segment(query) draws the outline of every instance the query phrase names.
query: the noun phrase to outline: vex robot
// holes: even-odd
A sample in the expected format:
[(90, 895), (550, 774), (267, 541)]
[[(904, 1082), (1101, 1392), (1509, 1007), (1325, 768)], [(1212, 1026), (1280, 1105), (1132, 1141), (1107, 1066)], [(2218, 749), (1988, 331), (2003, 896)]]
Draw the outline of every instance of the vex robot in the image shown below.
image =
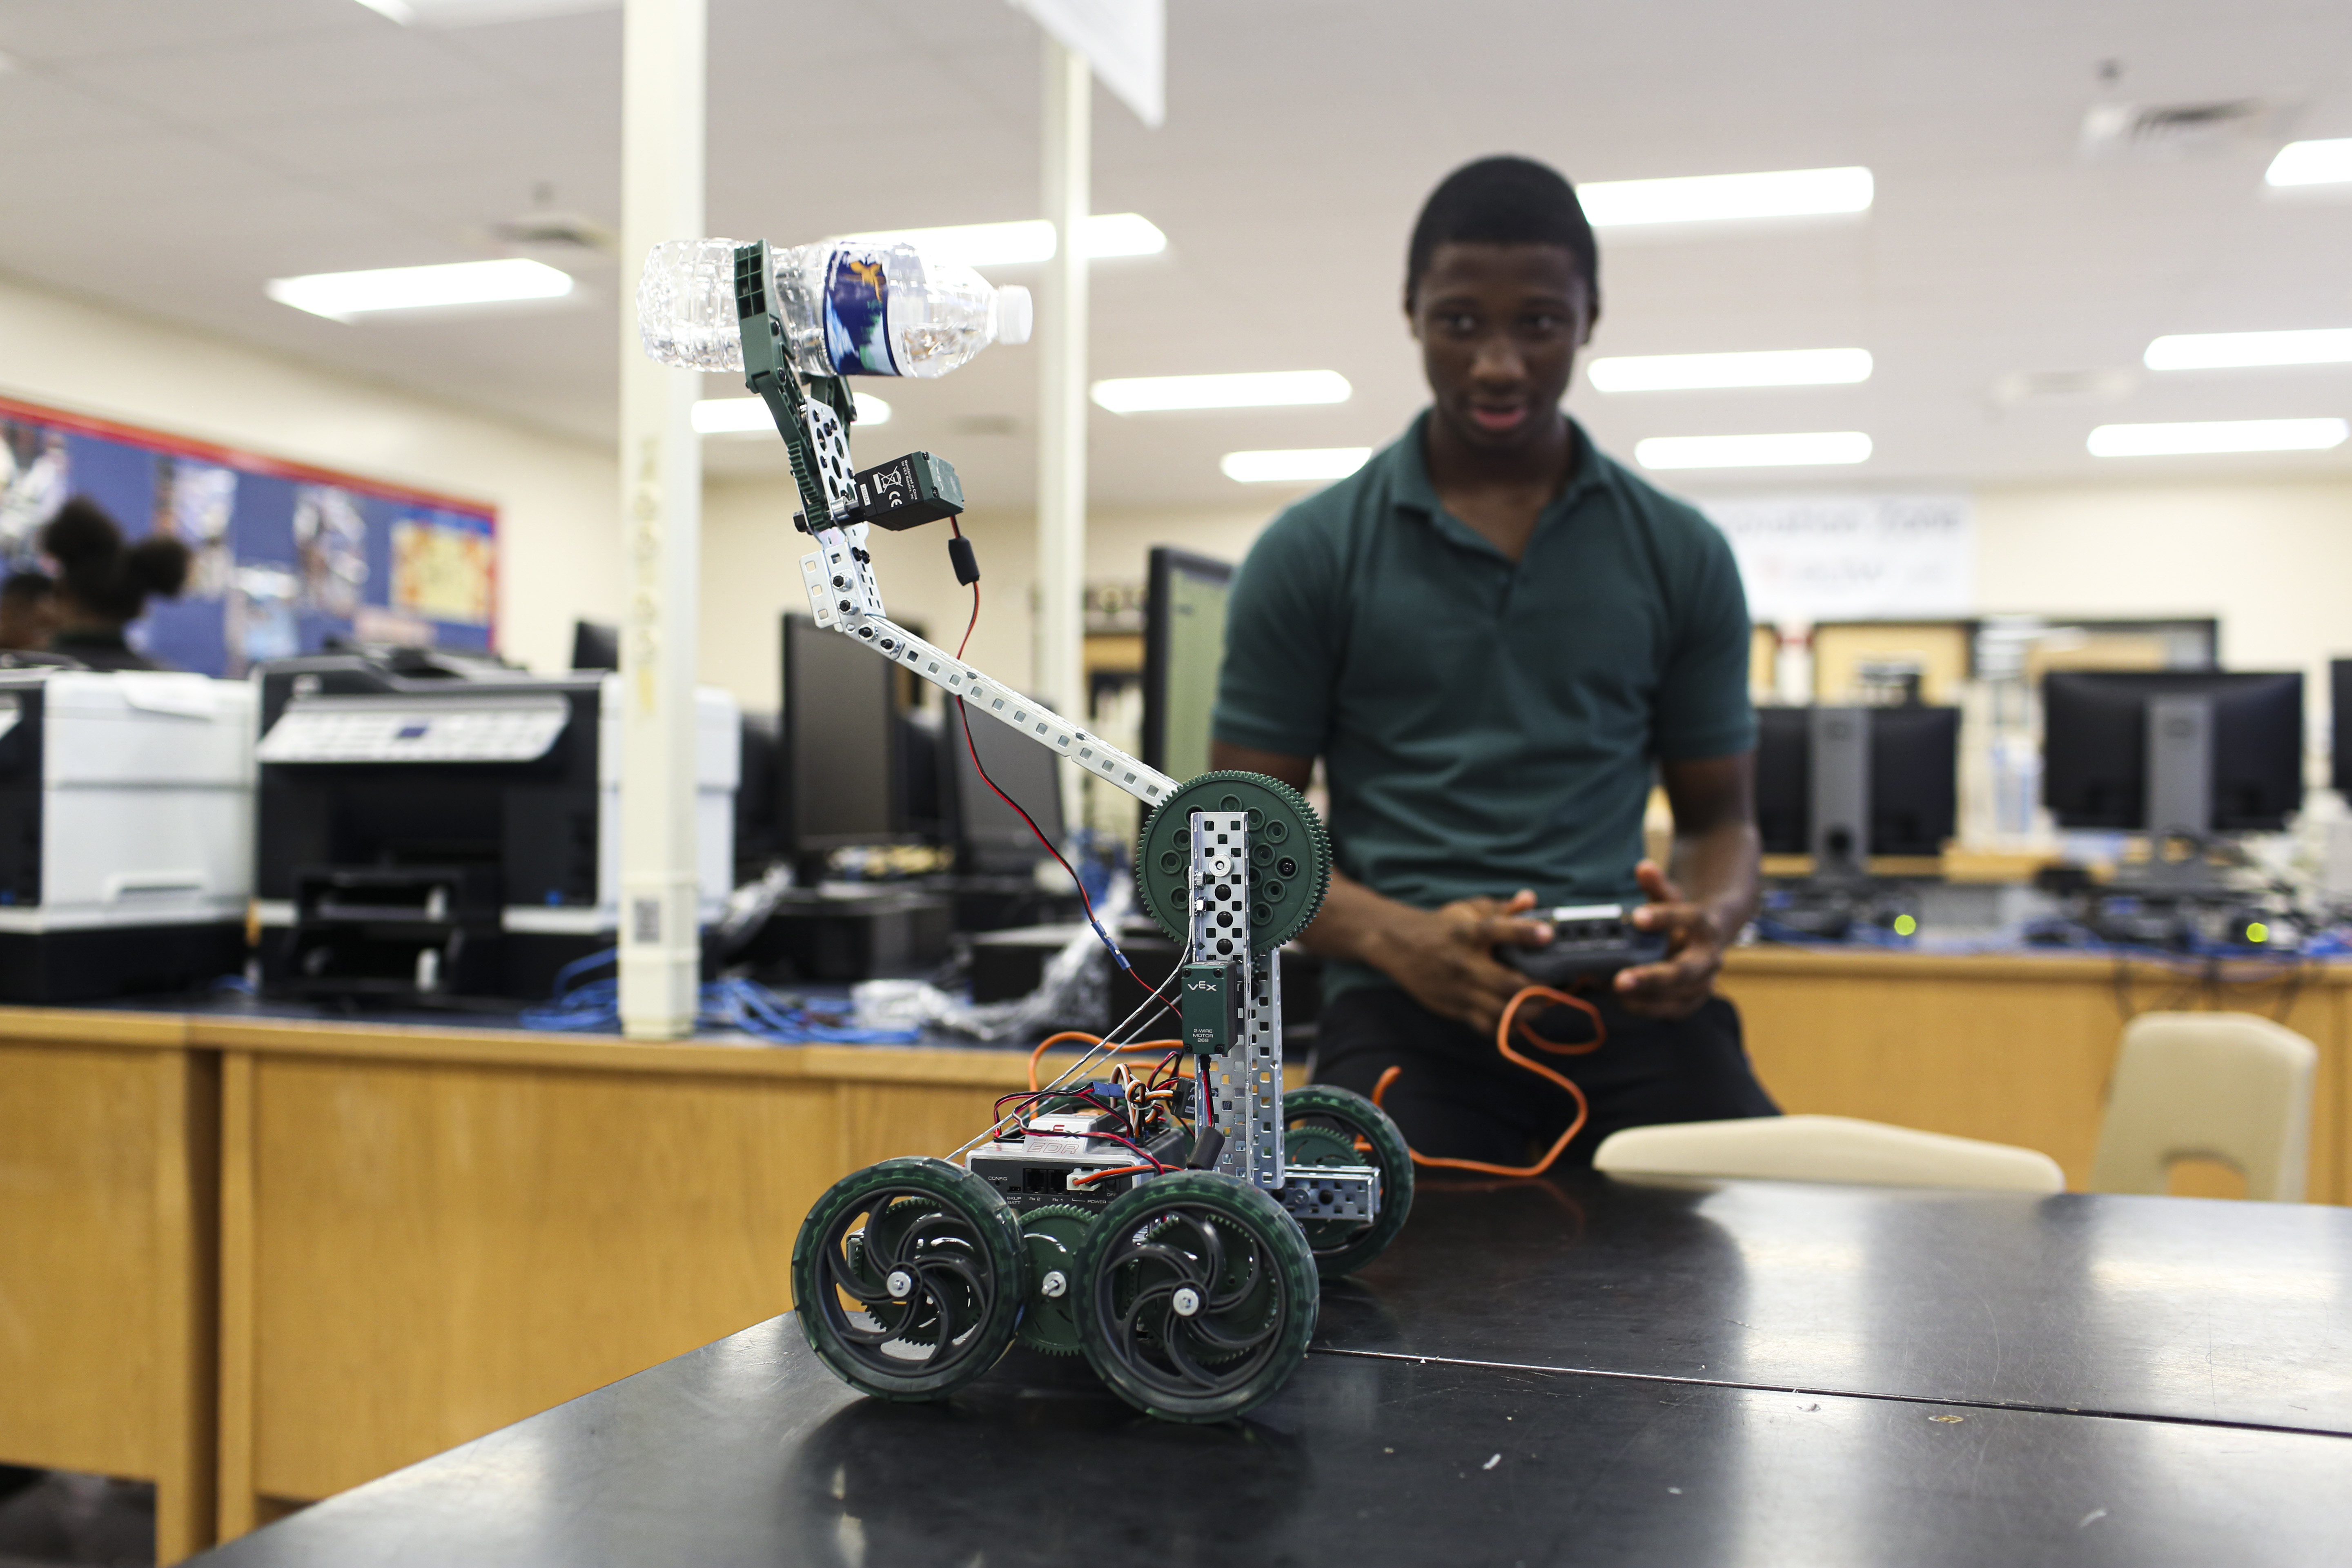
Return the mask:
[[(1299, 794), (1272, 778), (1228, 771), (1174, 780), (899, 626), (887, 617), (865, 543), (871, 527), (899, 531), (956, 515), (963, 499), (951, 467), (921, 451), (862, 472), (853, 469), (845, 429), (856, 412), (845, 381), (796, 369), (789, 354), (768, 245), (738, 247), (733, 277), (746, 381), (768, 407), (787, 447), (813, 549), (801, 563), (814, 617), (1086, 771), (1138, 797), (1149, 813), (1134, 855), (1139, 901), (1185, 953), (1168, 988), (1045, 1089), (1006, 1098), (987, 1131), (949, 1158), (897, 1157), (849, 1174), (816, 1201), (792, 1255), (794, 1298), (812, 1349), (848, 1384), (877, 1398), (937, 1400), (986, 1373), (1015, 1340), (1043, 1352), (1082, 1353), (1105, 1383), (1146, 1413), (1183, 1422), (1229, 1418), (1273, 1394), (1302, 1362), (1318, 1310), (1318, 1279), (1347, 1273), (1377, 1257), (1404, 1225), (1412, 1195), (1412, 1160), (1391, 1119), (1362, 1096), (1328, 1086), (1284, 1089), (1278, 948), (1312, 921), (1327, 889), (1331, 854), (1322, 824)], [(969, 546), (959, 535), (950, 548), (961, 581), (978, 580)]]

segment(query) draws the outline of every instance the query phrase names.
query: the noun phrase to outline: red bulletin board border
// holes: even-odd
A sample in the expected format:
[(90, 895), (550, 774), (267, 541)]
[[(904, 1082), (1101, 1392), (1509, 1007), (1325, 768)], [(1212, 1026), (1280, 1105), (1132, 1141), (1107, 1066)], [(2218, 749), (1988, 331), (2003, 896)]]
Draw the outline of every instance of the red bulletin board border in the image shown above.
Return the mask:
[(499, 592), (502, 563), (497, 547), (499, 541), (499, 509), (492, 502), (378, 480), (344, 471), (295, 462), (166, 432), (24, 401), (0, 395), (0, 416), (27, 419), (75, 434), (121, 441), (175, 456), (190, 457), (262, 475), (364, 492), (384, 500), (486, 516), (491, 523), (491, 616), (488, 628), (489, 648), (499, 648), (500, 624)]
[(487, 515), (496, 526), (499, 512), (495, 503), (379, 480), (348, 472), (294, 462), (142, 426), (88, 416), (0, 395), (0, 416), (28, 418), (78, 434), (129, 442), (179, 456), (192, 457), (269, 476), (369, 492), (383, 499)]

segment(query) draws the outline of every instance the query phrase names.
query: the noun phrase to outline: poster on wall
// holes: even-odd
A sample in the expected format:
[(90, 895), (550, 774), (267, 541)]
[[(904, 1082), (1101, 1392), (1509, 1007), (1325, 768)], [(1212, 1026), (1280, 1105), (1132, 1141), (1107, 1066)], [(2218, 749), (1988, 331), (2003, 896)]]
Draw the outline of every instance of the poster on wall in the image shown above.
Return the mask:
[(110, 513), (131, 539), (157, 532), (180, 538), (193, 553), (189, 584), (178, 599), (156, 599), (127, 633), (133, 647), (172, 667), (215, 676), (240, 677), (258, 660), (320, 651), (332, 638), (487, 651), (496, 647), (496, 509), (0, 399), (0, 575), (45, 566), (38, 551), (38, 531), (71, 495), (85, 495)]
[(1758, 622), (1810, 624), (1823, 621), (1950, 617), (1975, 613), (1976, 535), (1972, 501), (1965, 493), (1791, 497), (1702, 501), (1701, 510), (1729, 538), (1745, 583), (1751, 616)]

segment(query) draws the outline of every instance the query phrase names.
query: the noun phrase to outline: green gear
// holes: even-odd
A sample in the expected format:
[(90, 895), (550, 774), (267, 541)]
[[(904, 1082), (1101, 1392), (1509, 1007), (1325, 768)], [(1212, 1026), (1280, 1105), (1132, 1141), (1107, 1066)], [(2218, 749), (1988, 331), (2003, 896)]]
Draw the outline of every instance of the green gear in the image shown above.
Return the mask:
[[(1024, 1310), (1016, 1334), (1020, 1342), (1033, 1350), (1055, 1355), (1076, 1354), (1081, 1349), (1079, 1331), (1071, 1309), (1078, 1292), (1075, 1261), (1079, 1242), (1095, 1217), (1087, 1211), (1070, 1205), (1048, 1204), (1026, 1210), (1021, 1216), (1027, 1263)], [(1058, 1298), (1045, 1297), (1040, 1287), (1047, 1273), (1058, 1270), (1066, 1284)]]
[(1134, 861), (1139, 901), (1171, 939), (1182, 943), (1189, 934), (1190, 820), (1192, 810), (1247, 811), (1252, 818), (1251, 947), (1261, 954), (1292, 940), (1316, 918), (1328, 889), (1332, 859), (1328, 833), (1313, 808), (1297, 790), (1267, 775), (1240, 771), (1214, 771), (1190, 779), (1154, 809), (1139, 835)]

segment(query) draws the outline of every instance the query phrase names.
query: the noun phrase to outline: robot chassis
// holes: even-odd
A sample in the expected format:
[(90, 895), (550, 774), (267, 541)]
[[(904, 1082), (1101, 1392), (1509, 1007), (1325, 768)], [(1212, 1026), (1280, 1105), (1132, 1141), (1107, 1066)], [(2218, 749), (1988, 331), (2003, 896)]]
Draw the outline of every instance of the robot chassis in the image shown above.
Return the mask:
[[(1213, 772), (1184, 783), (1169, 777), (898, 626), (887, 617), (864, 543), (872, 526), (899, 531), (958, 514), (963, 499), (951, 467), (921, 451), (862, 472), (852, 470), (845, 432), (855, 406), (841, 378), (801, 375), (788, 359), (764, 241), (738, 247), (734, 280), (747, 385), (764, 400), (788, 448), (803, 509), (795, 522), (817, 545), (800, 563), (814, 621), (871, 647), (963, 703), (1139, 798), (1149, 811), (1135, 853), (1139, 901), (1185, 952), (1178, 967), (1182, 1040), (1146, 1075), (1117, 1062), (1118, 1037), (1163, 1010), (1160, 994), (1043, 1090), (1007, 1098), (989, 1130), (950, 1157), (900, 1156), (850, 1173), (820, 1196), (799, 1230), (791, 1260), (793, 1295), (811, 1349), (841, 1378), (869, 1396), (905, 1401), (942, 1399), (987, 1372), (1015, 1341), (1049, 1354), (1080, 1353), (1110, 1388), (1150, 1415), (1191, 1423), (1229, 1419), (1273, 1395), (1303, 1361), (1318, 1314), (1319, 1280), (1358, 1268), (1381, 1253), (1406, 1222), (1414, 1185), (1410, 1152), (1390, 1118), (1363, 1097), (1326, 1085), (1283, 1089), (1279, 947), (1313, 920), (1328, 882), (1329, 842), (1312, 807), (1288, 785), (1252, 773)], [(960, 581), (978, 580), (961, 533), (950, 546)], [(1173, 1066), (1183, 1052), (1196, 1064), (1190, 1079)]]

